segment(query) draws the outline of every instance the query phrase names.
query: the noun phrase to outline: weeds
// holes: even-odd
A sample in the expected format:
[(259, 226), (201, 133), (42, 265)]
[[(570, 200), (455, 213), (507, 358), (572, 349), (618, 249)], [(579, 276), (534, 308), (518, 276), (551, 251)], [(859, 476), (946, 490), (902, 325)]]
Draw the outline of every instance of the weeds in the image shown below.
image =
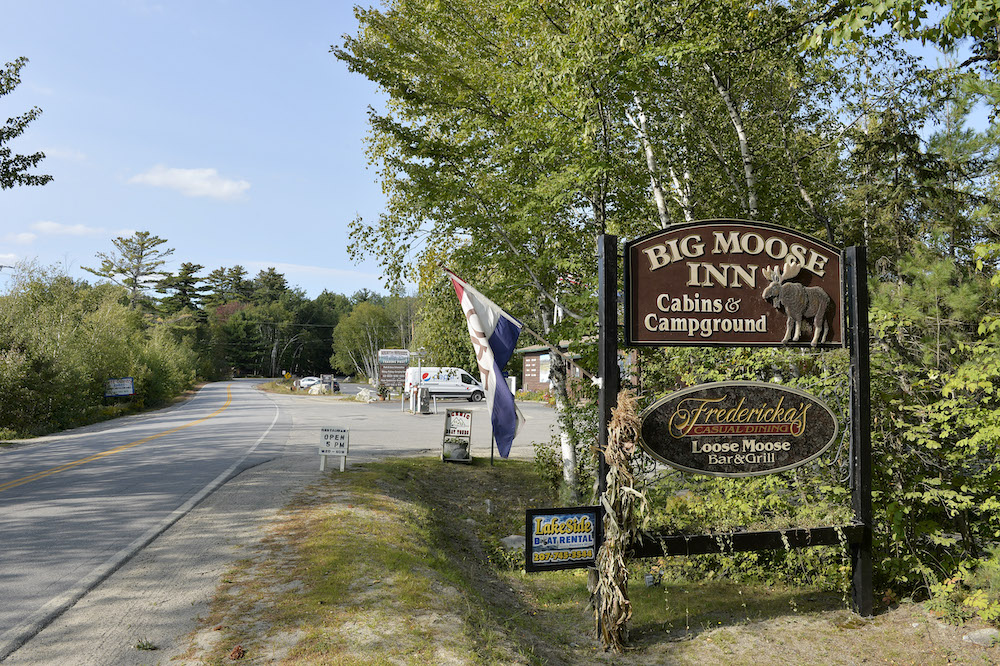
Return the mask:
[(953, 624), (962, 624), (977, 616), (982, 620), (995, 626), (1000, 625), (1000, 545), (990, 550), (987, 556), (978, 560), (961, 564), (956, 575), (937, 584), (931, 586), (931, 598), (927, 606), (935, 611), (944, 621)]

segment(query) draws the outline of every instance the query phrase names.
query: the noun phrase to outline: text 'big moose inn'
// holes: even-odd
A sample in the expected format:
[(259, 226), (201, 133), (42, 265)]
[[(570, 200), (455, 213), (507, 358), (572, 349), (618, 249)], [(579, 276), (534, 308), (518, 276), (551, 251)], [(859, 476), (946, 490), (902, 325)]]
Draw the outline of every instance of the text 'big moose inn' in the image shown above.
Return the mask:
[(840, 346), (842, 339), (840, 309), (832, 307), (833, 295), (839, 295), (841, 281), (840, 252), (835, 248), (773, 226), (719, 222), (710, 229), (680, 229), (669, 235), (658, 233), (632, 244), (626, 256), (626, 307), (630, 345), (690, 344), (763, 345), (782, 343)]

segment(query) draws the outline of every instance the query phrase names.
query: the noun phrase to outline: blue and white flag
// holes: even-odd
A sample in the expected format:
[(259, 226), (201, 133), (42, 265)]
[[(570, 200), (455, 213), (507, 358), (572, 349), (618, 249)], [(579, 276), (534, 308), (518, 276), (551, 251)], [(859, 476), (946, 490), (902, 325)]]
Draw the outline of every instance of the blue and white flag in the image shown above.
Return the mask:
[(466, 319), (485, 391), (495, 442), (502, 458), (508, 457), (512, 442), (525, 419), (517, 407), (502, 370), (510, 359), (515, 348), (522, 326), (520, 322), (504, 311), (449, 270), (445, 269), (451, 279)]

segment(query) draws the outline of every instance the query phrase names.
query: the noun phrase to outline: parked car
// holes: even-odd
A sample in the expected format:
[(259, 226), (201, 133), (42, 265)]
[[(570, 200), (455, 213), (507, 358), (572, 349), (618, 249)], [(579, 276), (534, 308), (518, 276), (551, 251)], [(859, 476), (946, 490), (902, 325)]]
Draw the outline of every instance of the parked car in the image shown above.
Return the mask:
[(315, 376), (307, 376), (299, 380), (299, 387), (303, 389), (307, 389), (321, 382), (320, 378)]

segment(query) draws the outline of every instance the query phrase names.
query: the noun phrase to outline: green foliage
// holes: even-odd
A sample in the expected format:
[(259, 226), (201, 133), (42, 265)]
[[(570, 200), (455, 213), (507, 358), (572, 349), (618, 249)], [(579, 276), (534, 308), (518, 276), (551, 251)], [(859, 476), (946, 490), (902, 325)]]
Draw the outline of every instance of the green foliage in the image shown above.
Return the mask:
[(160, 279), (157, 285), (157, 292), (169, 294), (160, 300), (159, 309), (164, 313), (170, 315), (186, 310), (202, 315), (201, 304), (207, 287), (201, 285), (202, 280), (197, 275), (205, 266), (185, 261), (176, 275), (168, 275)]
[(533, 441), (534, 456), (533, 461), (536, 475), (541, 479), (545, 486), (554, 492), (558, 491), (562, 478), (562, 471), (561, 454), (557, 443), (554, 439), (547, 442)]
[[(995, 40), (1000, 6), (995, 0), (956, 0), (952, 2), (915, 0), (862, 0), (851, 3), (841, 3), (825, 15), (824, 20), (817, 23), (806, 44), (814, 48), (859, 40), (864, 32), (876, 26), (888, 26), (893, 31), (906, 37), (936, 44), (945, 50), (952, 50), (964, 40), (972, 40), (972, 50), (977, 56), (970, 64), (980, 62), (985, 70), (998, 75), (998, 48)], [(947, 6), (948, 12), (939, 11)]]
[(419, 265), (419, 301), (420, 315), (413, 344), (415, 349), (424, 349), (427, 355), (423, 360), (424, 365), (451, 367), (459, 367), (478, 375), (478, 369), (473, 348), (469, 343), (468, 329), (451, 282), (438, 265), (436, 260), (444, 258), (437, 255)]
[(0, 415), (0, 427), (27, 436), (80, 425), (114, 415), (103, 404), (106, 379), (133, 376), (137, 393), (132, 404), (150, 406), (164, 403), (194, 383), (197, 365), (195, 354), (163, 327), (148, 327), (138, 313), (124, 304), (124, 289), (107, 284), (93, 287), (56, 272), (21, 263), (17, 268), (17, 277), (9, 292), (0, 297), (0, 403), (5, 407)]
[(962, 562), (957, 568), (955, 575), (931, 586), (931, 598), (928, 605), (949, 623), (960, 624), (977, 616), (982, 620), (995, 626), (1000, 626), (1000, 547), (994, 547), (985, 557), (975, 560)]
[[(0, 190), (10, 189), (19, 185), (23, 186), (44, 185), (52, 180), (51, 175), (38, 175), (28, 172), (37, 166), (45, 156), (41, 151), (28, 155), (15, 154), (7, 143), (23, 134), (29, 123), (36, 119), (42, 112), (40, 108), (34, 107), (22, 115), (8, 118), (0, 130)], [(21, 57), (0, 67), (0, 98), (14, 90), (20, 82), (20, 71), (28, 62), (27, 58)]]
[(384, 307), (365, 301), (356, 305), (348, 316), (341, 320), (334, 331), (334, 353), (331, 359), (331, 364), (347, 372), (355, 372), (364, 377), (373, 378), (377, 376), (377, 358), (379, 349), (399, 347), (398, 332), (390, 315)]
[(960, 562), (977, 554), (982, 546), (1000, 536), (1000, 506), (994, 496), (999, 477), (1000, 431), (997, 426), (1000, 405), (994, 388), (1000, 380), (995, 333), (979, 321), (982, 310), (991, 308), (997, 296), (985, 278), (960, 267), (954, 261), (924, 254), (901, 261), (898, 280), (876, 283), (873, 288), (872, 333), (877, 342), (873, 364), (873, 398), (874, 448), (880, 464), (875, 468), (876, 505), (884, 511), (877, 535), (884, 545), (882, 569), (887, 576), (910, 583), (931, 586), (953, 574)]

